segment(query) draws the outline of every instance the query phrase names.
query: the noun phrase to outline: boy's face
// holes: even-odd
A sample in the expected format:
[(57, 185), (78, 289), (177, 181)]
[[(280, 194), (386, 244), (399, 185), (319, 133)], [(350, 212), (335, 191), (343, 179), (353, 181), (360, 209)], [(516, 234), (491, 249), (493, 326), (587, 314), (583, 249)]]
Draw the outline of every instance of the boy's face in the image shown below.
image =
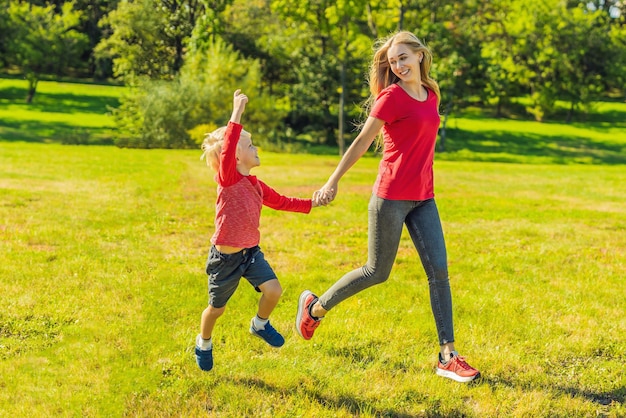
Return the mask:
[(238, 143), (237, 154), (238, 166), (247, 171), (254, 167), (260, 166), (260, 160), (257, 149), (252, 143), (250, 134), (244, 131), (241, 135)]

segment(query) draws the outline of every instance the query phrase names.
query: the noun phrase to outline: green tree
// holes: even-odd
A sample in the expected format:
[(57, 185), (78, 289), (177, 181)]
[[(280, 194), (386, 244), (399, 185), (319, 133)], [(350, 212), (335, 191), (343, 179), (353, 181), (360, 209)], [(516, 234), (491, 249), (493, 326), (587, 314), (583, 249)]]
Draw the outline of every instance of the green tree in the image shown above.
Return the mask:
[(224, 124), (228, 121), (232, 107), (232, 92), (237, 89), (243, 89), (252, 101), (246, 110), (246, 125), (258, 144), (268, 144), (276, 132), (284, 115), (284, 105), (260, 91), (260, 66), (258, 61), (245, 59), (220, 39), (206, 43), (202, 42), (193, 42), (185, 63), (180, 72), (173, 80), (150, 80), (145, 77), (122, 99), (120, 107), (113, 112), (119, 131), (114, 143), (121, 147), (152, 148), (195, 148), (199, 145), (190, 133), (202, 125), (216, 127)]
[(76, 29), (80, 22), (81, 12), (74, 9), (74, 2), (64, 3), (57, 14), (53, 5), (43, 7), (15, 1), (10, 1), (8, 11), (11, 36), (8, 42), (8, 51), (9, 61), (20, 68), (28, 82), (28, 94), (26, 99), (27, 103), (32, 102), (40, 76), (46, 73), (61, 75), (72, 65), (76, 65), (81, 55), (87, 46), (87, 37)]
[(280, 0), (272, 3), (272, 9), (284, 23), (286, 37), (290, 38), (291, 56), (291, 67), (296, 78), (290, 85), (289, 93), (294, 106), (288, 123), (296, 130), (309, 133), (320, 138), (320, 142), (329, 144), (338, 143), (343, 153), (344, 132), (347, 120), (357, 118), (360, 112), (359, 104), (367, 97), (367, 88), (364, 81), (367, 70), (367, 63), (371, 56), (371, 35), (370, 31), (373, 26), (368, 23), (367, 1), (312, 1)]
[(173, 79), (183, 65), (185, 48), (196, 22), (205, 15), (205, 3), (194, 0), (140, 0), (136, 1), (122, 0), (116, 10), (110, 12), (100, 23), (111, 32), (109, 36), (102, 40), (96, 48), (97, 57), (113, 59), (113, 74), (132, 84), (135, 77), (147, 76), (151, 79)]
[(561, 54), (557, 64), (557, 70), (559, 83), (560, 97), (570, 103), (567, 119), (568, 123), (572, 119), (574, 111), (580, 107), (588, 108), (592, 101), (598, 99), (606, 90), (605, 80), (610, 72), (608, 58), (614, 56), (613, 45), (609, 36), (610, 29), (607, 15), (601, 11), (591, 12), (587, 9), (582, 7), (575, 7), (562, 14), (557, 27), (556, 45)]
[(9, 0), (0, 0), (0, 68), (2, 68), (7, 64), (9, 44), (9, 40), (11, 36), (10, 29), (9, 21), (10, 17), (8, 12), (9, 4)]

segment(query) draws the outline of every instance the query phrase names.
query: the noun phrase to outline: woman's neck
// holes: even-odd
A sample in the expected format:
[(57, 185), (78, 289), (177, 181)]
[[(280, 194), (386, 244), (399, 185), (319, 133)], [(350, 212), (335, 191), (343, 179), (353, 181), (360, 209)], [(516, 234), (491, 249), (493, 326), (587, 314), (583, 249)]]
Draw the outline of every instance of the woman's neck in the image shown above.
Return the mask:
[(400, 81), (398, 84), (402, 87), (405, 92), (415, 99), (419, 101), (425, 101), (428, 96), (428, 92), (426, 88), (419, 82), (411, 82), (407, 83), (407, 82)]

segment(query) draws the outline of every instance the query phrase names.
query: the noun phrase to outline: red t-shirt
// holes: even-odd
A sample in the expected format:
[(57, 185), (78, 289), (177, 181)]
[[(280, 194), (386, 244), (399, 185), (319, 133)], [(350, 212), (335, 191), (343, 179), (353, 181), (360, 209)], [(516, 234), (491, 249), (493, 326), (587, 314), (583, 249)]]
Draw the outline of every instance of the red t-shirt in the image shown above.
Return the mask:
[(437, 107), (437, 98), (434, 92), (427, 88), (428, 96), (424, 103), (414, 99), (397, 84), (392, 84), (383, 90), (378, 96), (370, 113), (372, 117), (385, 121), (382, 131), (384, 147), (383, 154), (373, 192), (379, 197), (391, 200), (424, 200), (434, 197), (433, 172), (433, 163), (436, 138), (440, 122), (440, 118)]
[(233, 247), (248, 248), (258, 245), (260, 240), (259, 224), (262, 205), (278, 210), (309, 213), (312, 207), (312, 199), (305, 199), (285, 197), (252, 175), (245, 176), (239, 173), (236, 168), (236, 150), (243, 126), (229, 121), (220, 157), (220, 168), (214, 179), (218, 182), (215, 222), (216, 229), (210, 241), (215, 245), (225, 245)]

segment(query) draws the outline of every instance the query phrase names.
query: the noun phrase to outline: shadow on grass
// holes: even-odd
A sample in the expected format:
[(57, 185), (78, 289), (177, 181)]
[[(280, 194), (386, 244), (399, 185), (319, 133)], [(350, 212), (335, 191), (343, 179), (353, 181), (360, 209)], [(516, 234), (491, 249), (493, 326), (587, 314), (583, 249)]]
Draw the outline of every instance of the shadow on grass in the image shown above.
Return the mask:
[[(448, 154), (461, 153), (467, 158), (481, 160), (508, 162), (516, 161), (515, 156), (524, 157), (538, 157), (547, 158), (553, 163), (565, 164), (570, 163), (617, 164), (626, 164), (626, 143), (610, 143), (593, 141), (587, 138), (549, 135), (542, 135), (530, 133), (517, 133), (506, 131), (470, 131), (454, 128), (450, 128), (448, 132), (445, 144), (445, 151), (439, 151), (444, 155)], [(545, 129), (550, 129), (548, 124)]]
[[(387, 408), (385, 409), (376, 408), (371, 401), (364, 399), (360, 399), (354, 396), (348, 396), (340, 394), (333, 396), (328, 396), (323, 394), (319, 391), (306, 388), (302, 386), (289, 390), (290, 394), (295, 391), (301, 394), (301, 396), (316, 402), (320, 407), (330, 411), (337, 410), (346, 410), (350, 414), (354, 416), (358, 416), (365, 413), (378, 417), (410, 418), (425, 417), (464, 417), (468, 415), (462, 411), (458, 410), (450, 411), (444, 414), (431, 410), (424, 414), (410, 414), (394, 409)], [(266, 393), (269, 395), (285, 391), (285, 389), (269, 384), (258, 378), (234, 378), (231, 383), (238, 386), (243, 385), (249, 387), (253, 387)]]
[(484, 384), (488, 385), (493, 389), (504, 386), (512, 389), (517, 388), (547, 390), (574, 397), (581, 398), (596, 404), (604, 406), (609, 406), (614, 403), (624, 404), (626, 401), (626, 388), (622, 387), (611, 391), (598, 391), (566, 385), (552, 384), (548, 386), (543, 385), (521, 384), (521, 385), (500, 377), (484, 377), (477, 382), (471, 384), (478, 385)]
[(0, 120), (0, 141), (11, 142), (48, 143), (52, 142), (70, 145), (111, 145), (114, 143), (109, 129), (99, 128), (80, 128), (66, 123), (58, 122), (43, 122), (31, 120), (24, 120), (20, 121), (14, 120)]
[(25, 103), (26, 93), (26, 89), (14, 87), (0, 89), (0, 104), (10, 104), (23, 106), (25, 110), (31, 111), (42, 112), (69, 113), (69, 114), (80, 113), (89, 113), (100, 114), (107, 113), (112, 106), (114, 108), (119, 106), (119, 99), (115, 97), (92, 95), (85, 95), (86, 90), (76, 94), (68, 93), (53, 93), (37, 92), (31, 104)]

